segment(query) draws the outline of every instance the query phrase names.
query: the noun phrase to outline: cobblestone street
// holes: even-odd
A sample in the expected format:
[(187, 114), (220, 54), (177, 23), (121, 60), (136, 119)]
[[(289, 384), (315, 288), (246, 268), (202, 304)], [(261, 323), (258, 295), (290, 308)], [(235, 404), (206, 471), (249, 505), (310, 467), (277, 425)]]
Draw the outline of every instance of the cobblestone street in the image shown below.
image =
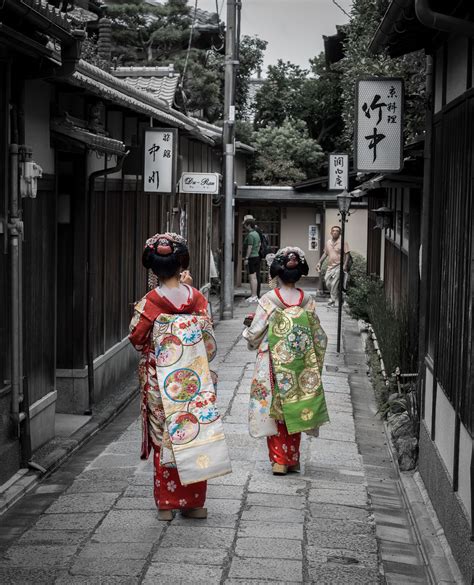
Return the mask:
[(210, 481), (207, 500), (208, 520), (183, 519), (178, 513), (172, 522), (158, 522), (152, 491), (152, 461), (139, 461), (140, 434), (137, 400), (51, 476), (0, 518), (0, 583), (108, 584), (207, 583), (318, 583), (339, 584), (374, 583), (428, 583), (397, 485), (395, 472), (386, 447), (383, 427), (376, 416), (372, 392), (366, 375), (362, 345), (356, 323), (345, 317), (345, 359), (335, 353), (336, 311), (320, 306), (321, 321), (330, 339), (325, 365), (325, 386), (331, 423), (321, 430), (321, 437), (302, 439), (302, 473), (279, 477), (272, 476), (265, 441), (250, 439), (247, 427), (247, 407), (254, 357), (240, 336), (246, 306), (242, 303), (236, 307), (235, 320), (218, 323), (216, 331), (218, 342), (219, 399), (233, 466), (233, 474)]

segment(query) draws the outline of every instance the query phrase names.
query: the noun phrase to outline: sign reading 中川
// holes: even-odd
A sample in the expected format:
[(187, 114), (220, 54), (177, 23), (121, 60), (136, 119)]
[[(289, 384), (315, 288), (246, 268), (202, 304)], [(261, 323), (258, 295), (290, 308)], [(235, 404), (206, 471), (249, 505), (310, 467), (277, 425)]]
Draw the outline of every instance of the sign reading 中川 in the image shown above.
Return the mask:
[(183, 172), (180, 181), (180, 192), (185, 193), (215, 194), (219, 194), (219, 179), (220, 175), (217, 173), (203, 173)]
[(355, 167), (357, 171), (369, 172), (374, 171), (382, 172), (399, 171), (403, 168), (403, 121), (404, 91), (403, 80), (398, 78), (379, 78), (358, 79), (356, 93), (356, 111), (355, 120), (356, 124), (355, 141)]
[(347, 154), (329, 154), (329, 173), (328, 190), (340, 190), (348, 189), (348, 174), (349, 158)]
[(144, 166), (143, 177), (144, 191), (147, 192), (161, 194), (174, 194), (176, 190), (176, 163), (177, 129), (147, 128), (144, 133)]

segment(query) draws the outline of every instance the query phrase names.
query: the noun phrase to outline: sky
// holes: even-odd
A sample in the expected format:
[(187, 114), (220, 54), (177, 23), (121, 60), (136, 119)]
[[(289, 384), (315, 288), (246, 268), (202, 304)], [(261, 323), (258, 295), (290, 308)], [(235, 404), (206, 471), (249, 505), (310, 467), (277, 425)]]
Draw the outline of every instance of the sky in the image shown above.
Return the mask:
[[(322, 35), (330, 36), (336, 33), (336, 24), (345, 24), (349, 18), (330, 0), (242, 0), (242, 14), (241, 31), (243, 35), (256, 35), (268, 41), (268, 45), (265, 57), (264, 70), (270, 64), (275, 64), (280, 59), (292, 62), (305, 68), (309, 67), (308, 59), (320, 53), (324, 48)], [(198, 8), (212, 12), (216, 12), (216, 0), (198, 0)], [(346, 12), (350, 12), (352, 0), (336, 0), (338, 4), (344, 8)], [(221, 18), (225, 21), (226, 11), (226, 0), (217, 0), (219, 9), (222, 5)], [(194, 0), (189, 0), (190, 5), (194, 6)]]

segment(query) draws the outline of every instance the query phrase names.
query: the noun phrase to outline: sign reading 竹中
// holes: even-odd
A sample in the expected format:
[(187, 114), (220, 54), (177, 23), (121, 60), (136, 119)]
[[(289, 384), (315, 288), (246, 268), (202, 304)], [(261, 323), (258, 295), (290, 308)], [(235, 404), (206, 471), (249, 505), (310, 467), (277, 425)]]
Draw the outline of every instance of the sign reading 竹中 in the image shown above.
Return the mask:
[(215, 194), (219, 194), (219, 179), (220, 175), (217, 173), (199, 173), (183, 172), (180, 181), (180, 192), (185, 193)]
[(355, 142), (355, 167), (357, 171), (367, 172), (376, 171), (380, 172), (399, 171), (403, 168), (403, 116), (404, 94), (403, 80), (396, 78), (381, 78), (358, 79), (356, 91), (356, 105), (355, 119), (356, 123)]
[(329, 154), (329, 183), (328, 190), (339, 190), (348, 189), (348, 174), (349, 158), (347, 154)]
[(176, 163), (177, 129), (150, 128), (145, 130), (144, 137), (144, 168), (143, 177), (144, 191), (147, 192), (161, 194), (174, 194), (176, 190)]

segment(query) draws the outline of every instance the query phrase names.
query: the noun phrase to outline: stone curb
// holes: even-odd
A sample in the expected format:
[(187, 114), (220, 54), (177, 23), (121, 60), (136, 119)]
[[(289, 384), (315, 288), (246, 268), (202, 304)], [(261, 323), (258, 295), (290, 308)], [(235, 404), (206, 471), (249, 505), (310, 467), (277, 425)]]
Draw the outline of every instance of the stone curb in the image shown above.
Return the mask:
[(77, 450), (81, 447), (98, 432), (114, 419), (138, 394), (138, 387), (134, 385), (131, 390), (121, 395), (110, 403), (98, 415), (93, 415), (91, 420), (69, 437), (64, 439), (58, 447), (38, 462), (33, 462), (45, 470), (34, 471), (30, 469), (21, 469), (7, 482), (0, 487), (0, 516), (5, 512), (36, 486), (41, 480), (49, 476)]

